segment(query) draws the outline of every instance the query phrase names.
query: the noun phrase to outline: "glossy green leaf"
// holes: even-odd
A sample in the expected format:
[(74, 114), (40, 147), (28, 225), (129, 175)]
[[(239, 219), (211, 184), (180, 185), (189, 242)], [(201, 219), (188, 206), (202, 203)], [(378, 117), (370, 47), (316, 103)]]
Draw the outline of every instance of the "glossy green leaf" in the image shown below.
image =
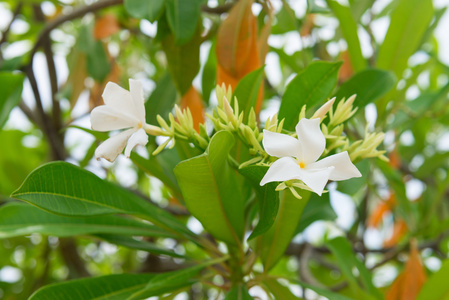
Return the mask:
[(235, 172), (229, 165), (227, 159), (229, 153), (234, 143), (234, 138), (228, 131), (220, 131), (213, 136), (210, 142), (208, 150), (202, 155), (181, 162), (174, 170), (188, 209), (202, 224), (207, 231), (217, 238), (231, 244), (239, 244), (243, 235), (244, 223), (244, 200), (239, 191)]
[(152, 1), (144, 0), (124, 0), (124, 6), (127, 12), (132, 16), (136, 18), (143, 18), (147, 19), (151, 22), (158, 20), (163, 10), (164, 6), (165, 0), (150, 0)]
[(158, 125), (157, 119), (157, 115), (159, 115), (165, 119), (168, 119), (168, 116), (177, 100), (177, 95), (175, 85), (168, 72), (167, 71), (157, 83), (155, 90), (152, 93), (149, 98), (145, 103), (146, 120), (148, 124)]
[(224, 259), (220, 258), (213, 260), (207, 262), (189, 267), (179, 270), (159, 274), (153, 277), (144, 288), (134, 294), (128, 298), (129, 300), (140, 299), (145, 299), (149, 297), (160, 295), (167, 292), (172, 291), (184, 286), (190, 285), (196, 281), (193, 277), (197, 275), (200, 271), (206, 267), (214, 264)]
[(265, 284), (276, 299), (291, 300), (300, 300), (303, 299), (298, 297), (292, 293), (290, 288), (281, 284), (276, 279), (272, 278), (268, 278), (263, 281), (264, 286)]
[(20, 103), (23, 86), (24, 75), (15, 73), (4, 72), (0, 72), (0, 128), (1, 130), (8, 119), (11, 110)]
[(138, 216), (149, 220), (157, 225), (173, 230), (186, 236), (191, 236), (193, 235), (183, 224), (166, 212), (159, 208), (145, 201), (134, 194), (120, 187), (103, 180), (91, 173), (69, 163), (63, 162), (53, 162), (44, 165), (33, 171), (26, 179), (20, 188), (13, 193), (11, 197), (28, 202), (45, 210), (58, 214), (70, 216), (90, 216), (121, 213)]
[[(348, 281), (352, 291), (360, 297), (360, 299), (383, 299), (383, 297), (379, 290), (373, 285), (371, 272), (367, 269), (363, 263), (358, 260), (352, 249), (352, 246), (348, 240), (342, 237), (337, 237), (327, 242), (326, 245), (334, 255), (342, 272)], [(356, 269), (359, 275), (360, 276), (356, 277), (354, 271)]]
[(395, 73), (398, 78), (402, 78), (402, 74), (406, 67), (409, 57), (419, 49), (423, 35), (430, 24), (433, 17), (433, 7), (432, 0), (399, 0), (391, 15), (391, 22), (384, 40), (380, 47), (377, 62), (377, 66), (382, 69), (391, 70)]
[(158, 34), (163, 35), (162, 42), (162, 46), (167, 58), (168, 67), (174, 83), (178, 91), (183, 95), (190, 89), (193, 80), (197, 74), (200, 68), (199, 53), (200, 46), (202, 41), (201, 36), (201, 27), (197, 26), (193, 36), (186, 42), (181, 45), (177, 44), (174, 35), (166, 32), (162, 27), (167, 26), (166, 23), (161, 20), (158, 24)]
[(329, 197), (329, 193), (323, 193), (321, 197), (314, 193), (310, 193), (310, 198), (306, 205), (302, 214), (297, 228), (295, 233), (300, 233), (312, 223), (319, 220), (327, 221), (336, 220), (337, 216), (331, 205)]
[(429, 278), (422, 288), (418, 295), (417, 300), (445, 300), (449, 299), (449, 287), (448, 283), (449, 273), (449, 260), (445, 260), (442, 265), (440, 269)]
[(251, 235), (247, 238), (250, 240), (267, 231), (273, 224), (277, 215), (279, 207), (279, 199), (278, 194), (275, 190), (277, 183), (269, 183), (263, 186), (260, 186), (261, 180), (267, 171), (269, 167), (253, 165), (238, 170), (239, 172), (247, 178), (251, 183), (256, 191), (257, 199), (258, 197), (259, 220)]
[(357, 96), (354, 102), (354, 106), (361, 108), (365, 107), (367, 104), (375, 102), (378, 99), (383, 96), (395, 86), (396, 82), (396, 77), (393, 72), (376, 69), (367, 69), (356, 74), (340, 86), (336, 94), (337, 100), (350, 97), (352, 95), (356, 94)]
[(298, 121), (298, 116), (303, 105), (307, 105), (308, 109), (318, 104), (323, 104), (331, 94), (337, 82), (338, 71), (342, 63), (338, 62), (334, 63), (321, 61), (315, 61), (309, 65), (306, 69), (299, 73), (288, 85), (282, 99), (279, 111), (279, 120), (285, 118), (284, 128), (288, 130), (293, 130)]
[(28, 300), (46, 300), (53, 299), (76, 300), (84, 299), (109, 300), (121, 300), (126, 299), (135, 292), (145, 287), (150, 280), (156, 276), (152, 274), (116, 274), (97, 277), (79, 279), (48, 285), (40, 289), (31, 296)]
[(356, 71), (360, 71), (366, 68), (367, 64), (365, 58), (363, 57), (357, 30), (358, 30), (356, 21), (353, 16), (349, 7), (340, 4), (334, 0), (328, 0), (326, 1), (331, 10), (333, 11), (339, 22), (339, 26), (348, 45), (348, 50), (352, 67)]
[(253, 300), (254, 298), (250, 296), (246, 287), (242, 285), (238, 285), (230, 290), (226, 295), (224, 299), (225, 300)]
[(107, 215), (108, 216), (82, 217), (66, 217), (49, 213), (34, 206), (22, 203), (10, 203), (0, 207), (0, 214), (2, 217), (0, 220), (0, 238), (6, 238), (16, 236), (28, 235), (33, 233), (37, 233), (61, 237), (105, 233), (110, 233), (126, 235), (156, 237), (158, 236), (173, 237), (173, 234), (149, 224), (133, 219), (124, 217)]
[(239, 106), (239, 110), (243, 112), (244, 114), (243, 122), (246, 122), (251, 108), (255, 108), (257, 102), (261, 84), (263, 80), (264, 74), (264, 66), (251, 72), (241, 79), (234, 90), (233, 97), (237, 97), (238, 102)]
[(158, 246), (153, 243), (143, 240), (138, 240), (132, 237), (128, 236), (112, 234), (96, 234), (95, 236), (112, 244), (120, 245), (128, 248), (140, 250), (159, 255), (165, 255), (178, 258), (185, 258), (185, 256), (178, 254), (171, 250)]
[(200, 18), (200, 10), (201, 0), (165, 0), (166, 8), (166, 12), (168, 23), (175, 37), (175, 43), (179, 45), (184, 44), (190, 40), (193, 36), (197, 28), (198, 22)]
[(266, 232), (258, 237), (255, 241), (255, 250), (259, 255), (264, 265), (265, 271), (269, 271), (278, 261), (284, 253), (291, 240), (295, 234), (300, 218), (310, 196), (310, 192), (306, 191), (299, 191), (303, 199), (296, 199), (290, 191), (287, 189), (280, 192), (279, 201), (279, 210), (274, 225)]

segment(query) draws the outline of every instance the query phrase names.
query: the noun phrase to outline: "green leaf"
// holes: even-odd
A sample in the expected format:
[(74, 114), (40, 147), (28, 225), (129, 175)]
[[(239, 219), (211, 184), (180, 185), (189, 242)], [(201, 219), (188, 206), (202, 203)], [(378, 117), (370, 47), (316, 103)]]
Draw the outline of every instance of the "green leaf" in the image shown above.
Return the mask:
[(6, 238), (26, 235), (37, 233), (62, 237), (103, 233), (109, 233), (138, 236), (144, 236), (155, 237), (159, 236), (166, 237), (173, 237), (173, 234), (154, 226), (134, 219), (117, 216), (74, 217), (66, 217), (50, 213), (31, 205), (13, 202), (0, 207), (0, 214), (2, 217), (0, 220), (0, 238)]
[(449, 260), (445, 260), (441, 268), (429, 278), (422, 288), (418, 295), (417, 300), (445, 300), (449, 299), (449, 287), (448, 283), (449, 273)]
[(300, 27), (300, 23), (296, 16), (294, 11), (288, 4), (285, 0), (283, 0), (281, 8), (276, 16), (276, 23), (272, 27), (271, 34), (283, 34), (292, 31), (297, 31)]
[(263, 280), (263, 284), (266, 285), (275, 298), (275, 299), (290, 300), (299, 300), (303, 298), (299, 298), (291, 292), (290, 288), (279, 283), (276, 279), (272, 278), (268, 278)]
[(149, 98), (145, 103), (146, 120), (148, 124), (152, 124), (157, 125), (157, 115), (161, 115), (164, 119), (168, 119), (168, 116), (177, 100), (177, 95), (175, 86), (171, 78), (169, 73), (167, 71), (157, 83), (155, 89), (152, 93)]
[(203, 68), (202, 75), (202, 97), (204, 101), (208, 104), (210, 99), (211, 91), (215, 88), (216, 84), (216, 65), (217, 63), (215, 53), (215, 42), (213, 42), (210, 49), (208, 56)]
[(332, 10), (337, 18), (339, 22), (339, 27), (342, 31), (344, 37), (348, 45), (348, 50), (352, 67), (356, 71), (360, 71), (366, 68), (367, 64), (365, 58), (363, 57), (359, 39), (357, 31), (357, 24), (353, 17), (353, 16), (349, 7), (341, 5), (337, 1), (333, 0), (326, 0), (327, 4)]
[(256, 191), (257, 199), (258, 197), (259, 216), (259, 220), (251, 235), (247, 238), (250, 240), (267, 231), (273, 224), (277, 215), (279, 207), (279, 199), (278, 194), (275, 190), (277, 183), (269, 183), (263, 186), (260, 186), (260, 182), (267, 171), (269, 167), (252, 165), (241, 169), (238, 171), (247, 178), (251, 183)]
[(6, 72), (0, 72), (0, 128), (1, 130), (9, 117), (9, 115), (12, 109), (20, 102), (23, 86), (24, 75), (22, 74)]
[(396, 83), (396, 77), (393, 72), (376, 69), (368, 69), (360, 72), (351, 77), (350, 79), (341, 85), (335, 95), (338, 100), (344, 97), (347, 98), (352, 95), (356, 94), (357, 96), (354, 102), (354, 106), (360, 109), (382, 97), (394, 87)]
[(317, 287), (307, 283), (291, 278), (285, 278), (288, 280), (293, 283), (297, 284), (303, 287), (311, 290), (322, 296), (329, 298), (327, 299), (338, 300), (354, 300), (354, 299), (332, 292), (323, 288)]
[(246, 122), (251, 108), (255, 108), (257, 101), (261, 85), (263, 80), (264, 74), (264, 65), (262, 67), (251, 72), (241, 79), (234, 90), (233, 97), (237, 97), (238, 102), (239, 106), (239, 110), (243, 112), (244, 114), (243, 122)]
[(139, 18), (143, 18), (147, 19), (151, 22), (157, 21), (161, 15), (164, 7), (165, 0), (150, 0), (152, 1), (144, 0), (124, 0), (124, 6), (126, 10), (132, 17)]
[(135, 293), (127, 299), (131, 300), (136, 299), (142, 299), (150, 297), (159, 295), (167, 292), (172, 291), (184, 286), (190, 285), (196, 281), (193, 277), (197, 275), (200, 271), (206, 267), (214, 264), (224, 260), (223, 258), (219, 258), (207, 262), (183, 269), (156, 275), (149, 281), (145, 288)]
[(278, 261), (281, 258), (294, 235), (300, 218), (310, 196), (310, 192), (306, 191), (302, 192), (302, 199), (296, 199), (290, 191), (287, 189), (280, 192), (279, 201), (280, 199), (279, 211), (274, 224), (268, 231), (258, 237), (255, 241), (255, 246), (256, 253), (258, 253), (264, 265), (265, 272), (269, 271)]
[(160, 255), (165, 255), (178, 258), (185, 258), (185, 256), (155, 245), (156, 244), (143, 240), (137, 240), (132, 237), (128, 236), (111, 234), (97, 234), (95, 236), (110, 243), (123, 246), (128, 248), (140, 250)]
[(181, 45), (177, 44), (174, 35), (166, 32), (163, 27), (167, 24), (161, 19), (158, 23), (158, 35), (163, 36), (162, 41), (162, 46), (167, 58), (168, 68), (177, 89), (183, 96), (188, 91), (192, 84), (193, 80), (197, 74), (200, 68), (199, 53), (200, 46), (202, 41), (201, 36), (201, 26), (197, 26), (195, 31), (193, 37)]
[(40, 289), (31, 296), (28, 300), (43, 300), (54, 299), (77, 300), (83, 299), (110, 300), (121, 300), (126, 299), (135, 292), (145, 287), (148, 281), (155, 277), (157, 275), (149, 274), (116, 274), (92, 278), (86, 278), (48, 285)]
[(198, 22), (200, 18), (200, 12), (201, 0), (166, 0), (166, 12), (168, 23), (175, 37), (175, 43), (178, 45), (184, 44), (189, 41), (197, 30)]
[(96, 41), (93, 45), (89, 50), (87, 54), (87, 71), (90, 76), (99, 82), (103, 82), (106, 78), (109, 73), (110, 73), (111, 67), (108, 60), (104, 46), (101, 41)]
[(253, 300), (254, 298), (250, 296), (245, 286), (243, 285), (238, 285), (231, 289), (226, 295), (224, 299), (225, 300)]
[(380, 47), (377, 62), (377, 66), (382, 69), (391, 70), (395, 73), (398, 78), (403, 78), (402, 74), (406, 67), (409, 57), (419, 49), (423, 36), (430, 24), (433, 17), (433, 9), (432, 0), (399, 0), (391, 16), (391, 21), (385, 38)]
[(285, 118), (284, 128), (288, 130), (293, 130), (298, 121), (298, 116), (303, 105), (306, 105), (310, 108), (326, 100), (332, 92), (337, 82), (338, 71), (342, 63), (338, 62), (333, 63), (321, 61), (314, 61), (306, 69), (301, 72), (289, 83), (283, 96), (279, 112), (279, 120)]
[(20, 188), (13, 193), (11, 197), (28, 202), (45, 210), (58, 214), (70, 216), (90, 216), (121, 213), (138, 216), (149, 220), (157, 225), (178, 232), (189, 238), (193, 235), (183, 224), (166, 212), (124, 189), (101, 179), (89, 172), (67, 162), (51, 162), (36, 169), (28, 176)]
[[(373, 285), (370, 271), (365, 266), (362, 262), (360, 262), (353, 252), (351, 244), (344, 237), (337, 237), (327, 242), (326, 245), (336, 257), (339, 266), (342, 272), (348, 281), (351, 288), (355, 294), (359, 295), (360, 299), (383, 299), (383, 297), (379, 290)], [(358, 272), (360, 278), (357, 278), (354, 274), (355, 268)], [(363, 289), (361, 289), (359, 283), (362, 285)]]
[(206, 230), (217, 238), (231, 244), (239, 244), (243, 235), (244, 223), (244, 200), (239, 191), (236, 175), (229, 165), (227, 159), (234, 142), (233, 135), (226, 131), (220, 131), (213, 136), (210, 142), (209, 147), (207, 152), (201, 155), (182, 162), (176, 167), (174, 171), (186, 203), (188, 209), (203, 225)]
[(314, 193), (311, 193), (310, 198), (306, 205), (302, 214), (297, 228), (295, 233), (300, 233), (312, 223), (318, 220), (327, 221), (336, 220), (337, 216), (332, 207), (330, 201), (329, 197), (329, 193), (324, 193), (320, 196)]

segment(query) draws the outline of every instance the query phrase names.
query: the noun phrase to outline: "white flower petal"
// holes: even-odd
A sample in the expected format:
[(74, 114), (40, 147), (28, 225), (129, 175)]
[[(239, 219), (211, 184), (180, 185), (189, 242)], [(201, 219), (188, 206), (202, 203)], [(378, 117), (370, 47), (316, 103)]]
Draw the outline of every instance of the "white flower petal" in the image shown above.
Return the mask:
[(265, 150), (270, 156), (281, 157), (291, 156), (296, 157), (298, 156), (301, 150), (301, 145), (297, 139), (288, 135), (273, 132), (264, 130), (263, 140), (262, 142)]
[(129, 83), (130, 91), (131, 95), (137, 115), (139, 119), (142, 124), (145, 124), (146, 120), (145, 119), (145, 108), (144, 103), (143, 90), (141, 81), (132, 79), (129, 79)]
[(320, 157), (324, 150), (326, 141), (324, 136), (320, 128), (320, 118), (308, 120), (304, 118), (299, 121), (296, 127), (296, 130), (298, 137), (299, 142), (301, 146), (301, 150), (300, 157), (298, 157), (299, 160), (304, 162), (306, 165), (314, 162)]
[(93, 109), (90, 116), (91, 124), (92, 129), (98, 131), (108, 131), (132, 127), (137, 127), (139, 120), (132, 116), (122, 112), (112, 107), (106, 105), (102, 105), (97, 107)]
[(125, 152), (126, 157), (129, 157), (132, 150), (135, 146), (140, 145), (145, 146), (148, 142), (148, 136), (142, 127), (141, 129), (137, 130), (129, 139), (126, 147)]
[(137, 118), (139, 117), (135, 108), (135, 106), (130, 92), (124, 89), (118, 85), (112, 82), (108, 82), (103, 92), (102, 96), (106, 105), (114, 108), (124, 113), (129, 114)]
[(298, 164), (297, 164), (296, 160), (290, 157), (284, 157), (279, 159), (272, 164), (263, 178), (260, 183), (261, 187), (262, 186), (269, 182), (284, 181), (295, 179), (301, 179), (297, 177), (299, 177), (302, 172), (302, 170)]
[(308, 166), (309, 168), (314, 169), (320, 169), (329, 167), (333, 165), (334, 168), (329, 178), (330, 180), (334, 180), (336, 181), (349, 179), (355, 177), (361, 177), (362, 175), (356, 167), (351, 161), (347, 151), (345, 151), (325, 158)]
[(111, 137), (105, 141), (96, 149), (95, 154), (96, 159), (99, 159), (101, 157), (111, 162), (113, 162), (117, 157), (124, 149), (127, 142), (130, 137), (136, 130), (132, 128)]
[(333, 170), (333, 167), (329, 167), (329, 168), (309, 170), (307, 169), (302, 169), (301, 180), (311, 189), (316, 193), (321, 196), (322, 193), (329, 179), (329, 177)]

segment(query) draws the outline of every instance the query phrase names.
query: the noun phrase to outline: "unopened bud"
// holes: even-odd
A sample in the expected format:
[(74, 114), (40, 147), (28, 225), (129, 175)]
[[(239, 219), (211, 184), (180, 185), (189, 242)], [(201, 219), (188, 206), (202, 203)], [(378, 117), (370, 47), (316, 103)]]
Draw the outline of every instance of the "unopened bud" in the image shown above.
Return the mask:
[(320, 118), (322, 121), (324, 118), (324, 117), (330, 109), (335, 101), (336, 97), (334, 97), (328, 101), (317, 110), (312, 117), (312, 119), (316, 118)]

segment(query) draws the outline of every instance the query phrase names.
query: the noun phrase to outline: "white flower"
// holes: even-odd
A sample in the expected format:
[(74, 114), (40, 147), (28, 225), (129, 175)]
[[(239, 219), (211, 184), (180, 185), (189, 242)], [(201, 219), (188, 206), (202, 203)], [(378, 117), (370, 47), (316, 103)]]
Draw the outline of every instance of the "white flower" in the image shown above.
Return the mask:
[(152, 126), (145, 123), (145, 111), (142, 84), (137, 80), (129, 79), (130, 92), (111, 82), (108, 82), (102, 95), (105, 105), (99, 106), (93, 109), (91, 113), (91, 125), (93, 130), (100, 131), (108, 131), (129, 128), (117, 134), (104, 141), (95, 151), (95, 156), (98, 160), (101, 156), (112, 163), (126, 146), (125, 154), (128, 158), (131, 151), (137, 144), (144, 146), (148, 143), (148, 137), (145, 131), (146, 126)]
[(272, 156), (279, 157), (270, 167), (261, 181), (260, 185), (264, 185), (269, 182), (284, 181), (295, 179), (301, 180), (313, 191), (319, 195), (321, 195), (328, 180), (340, 181), (356, 177), (361, 177), (361, 174), (351, 161), (347, 152), (342, 152), (322, 159), (317, 161), (325, 149), (325, 138), (320, 129), (320, 118), (310, 120), (305, 118), (300, 120), (296, 127), (298, 139), (287, 135), (264, 130), (263, 140), (262, 143), (267, 153)]

